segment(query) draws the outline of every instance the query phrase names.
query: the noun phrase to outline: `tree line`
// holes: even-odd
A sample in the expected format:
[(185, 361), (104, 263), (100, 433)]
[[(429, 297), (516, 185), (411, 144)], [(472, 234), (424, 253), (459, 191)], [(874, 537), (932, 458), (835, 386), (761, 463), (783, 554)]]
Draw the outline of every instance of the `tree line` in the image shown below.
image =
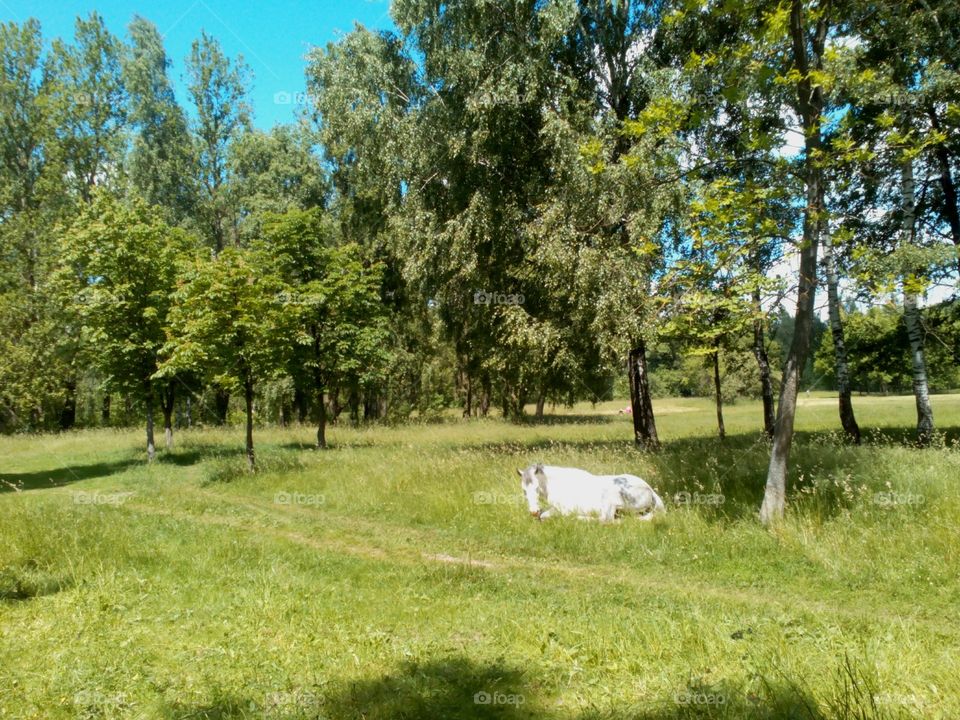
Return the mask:
[[(154, 409), (162, 414), (167, 444), (177, 422), (225, 422), (231, 400), (245, 415), (248, 459), (253, 467), (253, 418), (316, 422), (319, 447), (327, 421), (347, 412), (353, 421), (425, 415), (459, 403), (468, 418), (497, 408), (508, 418), (521, 419), (527, 404), (607, 398), (619, 377), (629, 390), (635, 443), (654, 451), (659, 445), (652, 399), (659, 372), (694, 358), (711, 376), (722, 438), (725, 367), (756, 367), (743, 391), (763, 398), (761, 425), (773, 443), (761, 518), (768, 523), (782, 516), (796, 402), (805, 368), (815, 367), (838, 388), (840, 424), (853, 443), (860, 440), (852, 393), (862, 387), (865, 317), (895, 318), (901, 345), (883, 389), (911, 386), (916, 398), (918, 441), (928, 443), (934, 431), (929, 374), (950, 378), (957, 361), (955, 304), (924, 309), (922, 298), (932, 287), (956, 284), (960, 225), (955, 176), (960, 155), (957, 8), (950, 2), (789, 1), (718, 4), (600, 0), (509, 0), (505, 2), (396, 0), (391, 7), (395, 30), (376, 32), (360, 27), (308, 55), (306, 104), (296, 122), (262, 132), (251, 124), (250, 69), (203, 32), (185, 60), (186, 107), (177, 103), (163, 40), (151, 22), (136, 16), (122, 39), (111, 34), (97, 14), (77, 19), (73, 41), (45, 43), (37, 21), (0, 25), (0, 174), (0, 392), (3, 430), (37, 430), (136, 418), (145, 419), (152, 458)], [(830, 328), (814, 359), (818, 290)]]

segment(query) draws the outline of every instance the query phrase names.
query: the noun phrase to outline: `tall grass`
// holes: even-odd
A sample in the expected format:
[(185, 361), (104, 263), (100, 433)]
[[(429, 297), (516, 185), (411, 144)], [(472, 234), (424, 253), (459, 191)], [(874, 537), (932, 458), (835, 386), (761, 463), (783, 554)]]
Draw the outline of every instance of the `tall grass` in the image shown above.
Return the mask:
[[(145, 464), (138, 431), (102, 431), (0, 439), (0, 598), (0, 717), (31, 718), (711, 718), (960, 718), (960, 631), (951, 619), (960, 605), (958, 507), (960, 396), (936, 396), (933, 405), (943, 432), (937, 447), (922, 450), (910, 445), (910, 398), (862, 398), (856, 406), (868, 440), (856, 448), (837, 435), (834, 400), (816, 396), (801, 400), (787, 521), (771, 532), (756, 521), (769, 448), (757, 429), (760, 408), (749, 402), (727, 408), (728, 440), (715, 439), (709, 402), (694, 400), (661, 402), (656, 409), (666, 449), (649, 455), (630, 446), (629, 418), (615, 414), (616, 403), (561, 412), (544, 423), (507, 424), (496, 419), (330, 429), (331, 450), (310, 451), (312, 428), (258, 428), (258, 473), (245, 472), (239, 428), (179, 431), (174, 449)], [(525, 512), (514, 469), (538, 460), (604, 472), (631, 471), (648, 479), (669, 503), (662, 520), (604, 525), (564, 518), (537, 524)]]

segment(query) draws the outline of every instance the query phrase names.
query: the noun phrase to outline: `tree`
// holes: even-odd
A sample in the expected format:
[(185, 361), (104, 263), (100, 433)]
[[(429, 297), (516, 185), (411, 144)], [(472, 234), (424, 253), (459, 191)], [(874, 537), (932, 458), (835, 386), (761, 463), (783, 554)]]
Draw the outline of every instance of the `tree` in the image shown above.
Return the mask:
[[(479, 385), (486, 405), (491, 394), (499, 395), (505, 415), (520, 418), (526, 399), (541, 386), (545, 375), (522, 357), (530, 329), (546, 322), (543, 311), (550, 303), (529, 261), (530, 227), (549, 181), (551, 137), (545, 130), (562, 79), (551, 61), (550, 50), (559, 47), (573, 17), (560, 5), (511, 2), (499, 12), (485, 12), (477, 2), (435, 7), (416, 2), (403, 2), (393, 9), (409, 55), (423, 54), (422, 104), (412, 116), (415, 132), (409, 133), (410, 191), (403, 197), (402, 212), (396, 225), (398, 253), (406, 258), (405, 275), (424, 301), (435, 304), (469, 387)], [(554, 344), (549, 354), (560, 355), (563, 349)], [(496, 298), (506, 298), (510, 306), (499, 304)]]
[(126, 93), (123, 83), (121, 64), (123, 53), (122, 43), (107, 30), (102, 17), (94, 11), (87, 20), (76, 18), (74, 44), (69, 46), (58, 40), (54, 41), (52, 58), (57, 79), (56, 104), (58, 141), (55, 147), (63, 162), (65, 172), (76, 198), (87, 204), (92, 200), (95, 187), (117, 185), (121, 172), (125, 138), (125, 123)]
[(62, 163), (56, 132), (58, 119), (56, 64), (44, 53), (39, 23), (31, 19), (20, 26), (14, 23), (0, 23), (0, 151), (0, 342), (0, 399), (3, 405), (0, 428), (41, 429), (73, 424), (75, 403), (72, 343), (64, 341), (67, 326), (48, 284), (57, 256), (53, 231), (68, 206)]
[(283, 213), (288, 210), (322, 207), (326, 204), (328, 185), (319, 158), (313, 151), (314, 135), (304, 122), (295, 126), (279, 125), (267, 132), (256, 130), (242, 133), (230, 147), (228, 161), (231, 177), (231, 204), (239, 210), (239, 237), (247, 244), (260, 235), (262, 219), (266, 213)]
[[(566, 47), (561, 56), (569, 63), (573, 74), (585, 90), (588, 107), (600, 116), (596, 136), (606, 141), (592, 147), (593, 153), (601, 152), (596, 166), (614, 168), (624, 163), (612, 185), (618, 189), (606, 199), (619, 198), (615, 205), (606, 208), (606, 218), (595, 235), (604, 236), (611, 263), (610, 273), (625, 272), (628, 287), (616, 285), (610, 290), (625, 292), (623, 300), (606, 303), (608, 308), (619, 304), (619, 331), (627, 345), (626, 355), (635, 443), (649, 449), (657, 449), (659, 444), (652, 404), (647, 363), (647, 345), (653, 325), (649, 309), (643, 301), (651, 292), (657, 252), (653, 239), (660, 231), (664, 214), (661, 208), (652, 207), (662, 197), (649, 171), (655, 164), (643, 160), (658, 148), (641, 141), (643, 134), (638, 125), (629, 125), (647, 105), (650, 94), (650, 63), (643, 50), (656, 26), (659, 8), (639, 2), (612, 2), (608, 0), (581, 0), (575, 25), (566, 37)], [(637, 176), (645, 176), (643, 190), (636, 187)], [(641, 172), (627, 173), (625, 182), (622, 171), (627, 166)], [(655, 202), (635, 202), (642, 197)], [(666, 154), (655, 153), (661, 160)]]
[(127, 162), (129, 178), (134, 191), (149, 203), (163, 208), (168, 223), (183, 224), (195, 210), (195, 189), (193, 181), (192, 148), (185, 115), (176, 100), (168, 75), (170, 62), (163, 47), (163, 39), (154, 24), (140, 17), (135, 17), (128, 27), (130, 43), (123, 57), (123, 80), (129, 99), (127, 118), (128, 125), (135, 133)]
[(783, 373), (775, 430), (763, 501), (760, 510), (760, 521), (768, 525), (782, 518), (786, 501), (787, 470), (793, 435), (796, 404), (801, 372), (810, 348), (814, 314), (814, 303), (817, 281), (817, 260), (823, 211), (824, 177), (821, 154), (823, 142), (822, 118), (827, 105), (824, 86), (827, 40), (832, 20), (830, 3), (809, 6), (802, 0), (790, 0), (787, 18), (777, 13), (771, 23), (786, 22), (790, 40), (788, 68), (785, 74), (793, 86), (792, 106), (801, 122), (804, 138), (804, 154), (802, 165), (805, 187), (805, 203), (799, 267), (795, 329)]
[(61, 278), (68, 288), (73, 288), (77, 314), (82, 324), (81, 340), (90, 350), (86, 356), (106, 375), (108, 387), (142, 400), (145, 406), (147, 455), (152, 462), (155, 455), (153, 418), (156, 399), (159, 394), (163, 415), (166, 448), (172, 449), (172, 416), (177, 378), (170, 374), (158, 382), (155, 377), (162, 363), (176, 274), (176, 257), (190, 249), (190, 238), (181, 230), (171, 228), (162, 220), (160, 210), (137, 198), (127, 207), (106, 194), (98, 194), (72, 224), (64, 237)]
[(284, 214), (266, 214), (263, 219), (263, 240), (257, 247), (268, 260), (273, 273), (286, 284), (282, 295), (283, 311), (295, 326), (294, 342), (288, 341), (291, 372), (299, 386), (310, 385), (318, 415), (317, 448), (326, 448), (326, 412), (325, 393), (337, 388), (360, 390), (381, 380), (389, 362), (386, 309), (380, 302), (381, 267), (364, 263), (358, 244), (331, 247), (332, 226), (318, 208), (308, 210), (291, 210)]
[(265, 270), (270, 260), (250, 250), (227, 248), (211, 259), (197, 255), (184, 264), (179, 277), (166, 342), (162, 348), (165, 358), (155, 377), (166, 378), (183, 371), (204, 375), (217, 386), (227, 390), (243, 392), (246, 418), (246, 456), (249, 470), (254, 471), (253, 416), (254, 395), (258, 383), (279, 376), (287, 366), (292, 325), (282, 306), (283, 282)]
[(956, 261), (957, 246), (950, 247), (944, 242), (949, 237), (956, 241), (947, 227), (956, 205), (947, 200), (953, 190), (949, 142), (942, 131), (949, 112), (950, 87), (957, 88), (956, 51), (948, 44), (935, 49), (929, 42), (933, 37), (944, 40), (935, 11), (930, 6), (918, 7), (915, 16), (895, 6), (877, 8), (879, 18), (856, 5), (855, 25), (863, 37), (847, 92), (855, 103), (841, 145), (864, 176), (859, 191), (860, 217), (848, 222), (855, 239), (854, 262), (859, 280), (874, 290), (886, 291), (899, 284), (903, 295), (904, 320), (911, 343), (911, 363), (918, 417), (917, 426), (919, 443), (927, 443), (934, 428), (920, 315), (920, 298), (931, 282), (946, 276)]
[(228, 159), (230, 146), (242, 132), (249, 129), (250, 109), (246, 100), (249, 83), (249, 69), (240, 56), (233, 62), (225, 56), (217, 40), (204, 32), (193, 43), (187, 62), (188, 92), (196, 112), (193, 128), (195, 148), (194, 164), (198, 185), (198, 222), (204, 237), (218, 253), (230, 242), (236, 244), (238, 239), (236, 210), (229, 203), (228, 184), (230, 177)]

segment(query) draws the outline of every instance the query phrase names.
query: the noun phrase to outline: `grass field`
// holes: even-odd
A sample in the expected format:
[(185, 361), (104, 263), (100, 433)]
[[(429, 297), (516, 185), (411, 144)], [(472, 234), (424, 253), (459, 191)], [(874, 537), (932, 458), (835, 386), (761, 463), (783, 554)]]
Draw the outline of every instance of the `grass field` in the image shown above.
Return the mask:
[[(330, 430), (331, 450), (310, 451), (311, 427), (257, 430), (260, 473), (244, 474), (241, 428), (179, 431), (174, 450), (147, 466), (139, 429), (0, 439), (0, 718), (640, 718), (960, 718), (960, 500), (960, 396), (934, 396), (933, 407), (943, 432), (930, 450), (912, 448), (913, 398), (854, 398), (866, 439), (862, 447), (845, 446), (838, 434), (834, 399), (817, 395), (800, 399), (788, 519), (772, 533), (756, 522), (769, 448), (758, 433), (759, 407), (746, 402), (727, 408), (728, 440), (716, 440), (712, 405), (706, 400), (662, 400), (655, 407), (665, 451), (652, 456), (632, 449), (629, 418), (615, 413), (624, 402), (561, 411), (542, 424), (513, 425), (496, 420)], [(537, 523), (526, 514), (514, 468), (536, 461), (642, 475), (668, 500), (668, 514), (652, 524), (626, 520), (609, 525), (566, 519)]]

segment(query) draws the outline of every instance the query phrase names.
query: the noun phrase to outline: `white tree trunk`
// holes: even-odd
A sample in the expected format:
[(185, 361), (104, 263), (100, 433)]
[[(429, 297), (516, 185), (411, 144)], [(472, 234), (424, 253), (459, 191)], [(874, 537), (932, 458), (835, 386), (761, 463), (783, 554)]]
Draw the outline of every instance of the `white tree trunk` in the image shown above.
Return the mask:
[[(910, 277), (905, 277), (903, 290), (904, 318), (910, 344), (914, 395), (916, 400), (918, 442), (923, 445), (928, 444), (934, 429), (934, 419), (929, 397), (929, 391), (924, 349), (924, 339), (916, 290), (910, 286)], [(915, 214), (915, 184), (911, 159), (903, 161), (901, 177), (902, 203), (902, 244), (905, 248), (913, 244), (916, 218)]]

